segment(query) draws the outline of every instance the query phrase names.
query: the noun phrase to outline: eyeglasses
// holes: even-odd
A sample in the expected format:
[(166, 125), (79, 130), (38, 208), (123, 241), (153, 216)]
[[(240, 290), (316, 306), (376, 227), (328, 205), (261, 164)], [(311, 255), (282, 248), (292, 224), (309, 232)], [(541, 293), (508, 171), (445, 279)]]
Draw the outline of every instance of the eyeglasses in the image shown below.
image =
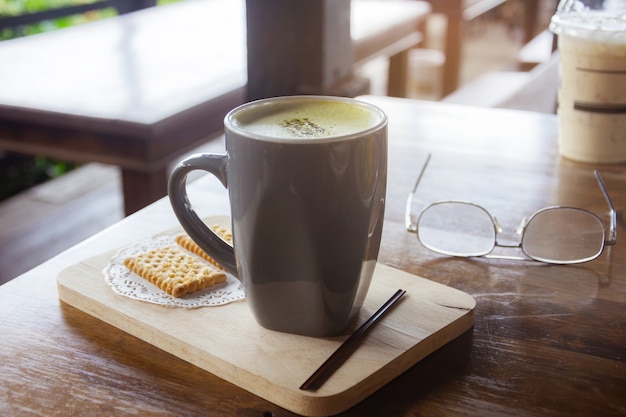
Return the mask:
[[(497, 219), (481, 206), (470, 202), (460, 201), (441, 201), (430, 204), (421, 212), (415, 224), (411, 209), (416, 190), (430, 160), (429, 155), (407, 200), (405, 222), (407, 231), (417, 234), (418, 241), (429, 250), (446, 255), (460, 257), (480, 257), (517, 260), (532, 260), (553, 264), (571, 264), (587, 262), (600, 256), (606, 245), (615, 245), (617, 236), (616, 225), (616, 213), (604, 183), (598, 171), (593, 172), (610, 210), (610, 224), (607, 238), (603, 221), (594, 213), (585, 209), (570, 207), (554, 206), (541, 209), (522, 221), (516, 233), (521, 235), (520, 242), (515, 244), (503, 244), (498, 242), (498, 235), (503, 231)], [(496, 247), (521, 249), (525, 257), (493, 254)]]

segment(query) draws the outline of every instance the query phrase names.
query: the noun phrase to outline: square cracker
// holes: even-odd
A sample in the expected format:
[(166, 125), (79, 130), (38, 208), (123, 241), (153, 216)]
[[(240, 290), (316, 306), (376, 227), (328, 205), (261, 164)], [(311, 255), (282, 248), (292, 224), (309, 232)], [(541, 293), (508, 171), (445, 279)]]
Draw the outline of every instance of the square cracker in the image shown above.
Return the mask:
[[(175, 241), (183, 248), (201, 257), (215, 266), (223, 270), (223, 267), (203, 250), (186, 234), (176, 236)], [(217, 225), (210, 226), (216, 234), (226, 242), (232, 246), (232, 233), (227, 229), (222, 226)]]
[(124, 265), (138, 275), (152, 283), (173, 296), (177, 298), (225, 281), (226, 277), (224, 272), (194, 256), (176, 247), (167, 246), (154, 249), (135, 257), (124, 259)]

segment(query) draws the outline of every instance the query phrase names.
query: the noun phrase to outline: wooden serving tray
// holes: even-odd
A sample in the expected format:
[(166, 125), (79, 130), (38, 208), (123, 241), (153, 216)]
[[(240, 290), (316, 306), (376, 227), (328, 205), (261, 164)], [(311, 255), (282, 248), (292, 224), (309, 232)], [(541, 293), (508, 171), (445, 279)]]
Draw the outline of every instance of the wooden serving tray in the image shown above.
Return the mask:
[(381, 264), (377, 265), (370, 289), (355, 328), (363, 322), (400, 288), (408, 292), (370, 331), (354, 353), (317, 391), (303, 391), (298, 388), (334, 351), (348, 336), (329, 338), (312, 338), (267, 330), (257, 325), (244, 300), (222, 306), (193, 309), (173, 308), (137, 301), (115, 294), (105, 281), (102, 273), (113, 253), (107, 253), (81, 262), (61, 272), (57, 280), (60, 300), (284, 408), (306, 416), (329, 416), (342, 412), (356, 404), (399, 375), (429, 354), (473, 327), (475, 300), (468, 294)]

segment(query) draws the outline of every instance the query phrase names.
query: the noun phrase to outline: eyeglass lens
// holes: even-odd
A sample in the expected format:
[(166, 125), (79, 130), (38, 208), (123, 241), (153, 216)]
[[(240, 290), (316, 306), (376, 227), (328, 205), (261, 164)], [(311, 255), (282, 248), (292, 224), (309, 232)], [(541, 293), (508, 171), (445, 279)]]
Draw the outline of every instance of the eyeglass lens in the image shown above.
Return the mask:
[(549, 208), (536, 213), (530, 220), (524, 232), (522, 243), (522, 249), (531, 258), (547, 262), (557, 262), (562, 263), (579, 262), (593, 259), (601, 253), (604, 245), (604, 228), (601, 220), (591, 213), (581, 209), (571, 208)]
[[(599, 256), (603, 249), (605, 233), (602, 221), (594, 214), (583, 209), (557, 207), (541, 210), (533, 215), (527, 223), (522, 236), (521, 248), (528, 257), (539, 261), (555, 263), (570, 263), (587, 261)], [(419, 217), (417, 230), (418, 238), (424, 246), (434, 251), (449, 255), (466, 257), (488, 255), (496, 245), (496, 227), (491, 215), (482, 207), (470, 203), (460, 202), (440, 202), (427, 207)]]
[(417, 235), (422, 245), (432, 250), (442, 253), (455, 256), (480, 256), (491, 252), (494, 247), (496, 237), (494, 224), (488, 212), (480, 206), (462, 202), (443, 202), (433, 204), (423, 211), (418, 221)]

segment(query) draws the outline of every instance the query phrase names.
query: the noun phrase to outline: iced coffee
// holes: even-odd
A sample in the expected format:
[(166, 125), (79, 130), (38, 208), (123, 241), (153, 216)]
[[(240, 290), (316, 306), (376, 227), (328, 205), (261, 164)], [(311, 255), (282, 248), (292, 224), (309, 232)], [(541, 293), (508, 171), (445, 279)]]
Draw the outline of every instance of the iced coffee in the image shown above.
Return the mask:
[(598, 10), (584, 9), (576, 11), (558, 13), (552, 18), (551, 29), (557, 34), (561, 60), (558, 102), (558, 111), (560, 123), (559, 146), (561, 155), (572, 160), (594, 163), (615, 163), (626, 162), (626, 10)]

